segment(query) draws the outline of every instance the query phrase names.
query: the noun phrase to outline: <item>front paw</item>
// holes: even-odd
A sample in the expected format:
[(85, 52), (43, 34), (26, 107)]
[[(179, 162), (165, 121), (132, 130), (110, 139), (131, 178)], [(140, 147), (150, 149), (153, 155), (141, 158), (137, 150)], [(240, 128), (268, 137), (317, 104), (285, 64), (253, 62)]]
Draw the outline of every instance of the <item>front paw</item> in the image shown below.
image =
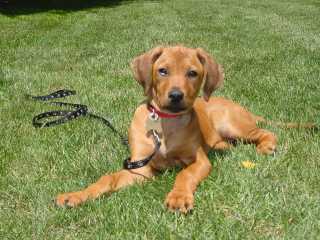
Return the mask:
[(177, 210), (181, 212), (186, 214), (187, 213), (191, 210), (193, 209), (194, 199), (194, 197), (192, 193), (190, 192), (178, 190), (172, 190), (167, 196), (165, 202), (166, 207), (171, 211), (173, 211)]
[(56, 197), (55, 202), (57, 206), (62, 207), (66, 206), (67, 207), (74, 207), (86, 201), (87, 197), (85, 193), (81, 191), (77, 192), (72, 192), (68, 193), (60, 194)]

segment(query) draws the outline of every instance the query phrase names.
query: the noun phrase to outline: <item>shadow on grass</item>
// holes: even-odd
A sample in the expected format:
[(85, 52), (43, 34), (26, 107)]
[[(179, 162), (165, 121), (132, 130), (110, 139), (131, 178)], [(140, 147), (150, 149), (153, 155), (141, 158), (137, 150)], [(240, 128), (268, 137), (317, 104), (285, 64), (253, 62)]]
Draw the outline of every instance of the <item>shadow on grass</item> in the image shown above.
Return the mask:
[(208, 156), (210, 159), (223, 158), (231, 151), (229, 150), (210, 150), (208, 154)]
[(37, 13), (49, 11), (55, 11), (59, 13), (68, 13), (73, 11), (77, 11), (85, 9), (101, 7), (113, 7), (125, 2), (127, 3), (131, 1), (117, 0), (0, 0), (0, 13), (9, 16), (14, 17), (20, 15), (24, 15)]

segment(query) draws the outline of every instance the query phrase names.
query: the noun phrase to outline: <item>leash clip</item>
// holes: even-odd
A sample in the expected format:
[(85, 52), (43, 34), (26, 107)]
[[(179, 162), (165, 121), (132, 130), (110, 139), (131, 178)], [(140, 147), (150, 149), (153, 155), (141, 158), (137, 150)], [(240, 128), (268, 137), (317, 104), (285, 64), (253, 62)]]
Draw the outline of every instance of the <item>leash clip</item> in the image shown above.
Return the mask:
[(152, 129), (152, 134), (153, 134), (156, 145), (158, 145), (160, 142), (161, 144), (161, 142), (158, 132), (154, 129)]

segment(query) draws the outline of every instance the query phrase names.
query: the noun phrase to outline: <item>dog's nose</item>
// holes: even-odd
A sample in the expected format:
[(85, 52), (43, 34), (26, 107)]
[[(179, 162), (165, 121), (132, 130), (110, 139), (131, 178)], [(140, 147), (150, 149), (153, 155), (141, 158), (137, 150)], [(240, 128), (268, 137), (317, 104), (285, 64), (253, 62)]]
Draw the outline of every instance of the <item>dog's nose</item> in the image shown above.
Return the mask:
[(179, 91), (181, 90), (174, 89), (176, 90), (172, 90), (170, 91), (168, 96), (172, 103), (178, 103), (182, 100), (184, 96), (183, 92)]

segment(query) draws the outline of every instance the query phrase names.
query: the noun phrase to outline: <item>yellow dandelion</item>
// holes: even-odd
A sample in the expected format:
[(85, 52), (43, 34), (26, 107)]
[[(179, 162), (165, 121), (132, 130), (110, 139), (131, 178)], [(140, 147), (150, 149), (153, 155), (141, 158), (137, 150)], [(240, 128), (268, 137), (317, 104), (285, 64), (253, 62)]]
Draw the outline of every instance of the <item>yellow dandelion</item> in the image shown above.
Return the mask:
[(245, 160), (247, 161), (242, 161), (241, 164), (244, 168), (249, 169), (253, 169), (256, 165), (256, 164), (249, 160)]

